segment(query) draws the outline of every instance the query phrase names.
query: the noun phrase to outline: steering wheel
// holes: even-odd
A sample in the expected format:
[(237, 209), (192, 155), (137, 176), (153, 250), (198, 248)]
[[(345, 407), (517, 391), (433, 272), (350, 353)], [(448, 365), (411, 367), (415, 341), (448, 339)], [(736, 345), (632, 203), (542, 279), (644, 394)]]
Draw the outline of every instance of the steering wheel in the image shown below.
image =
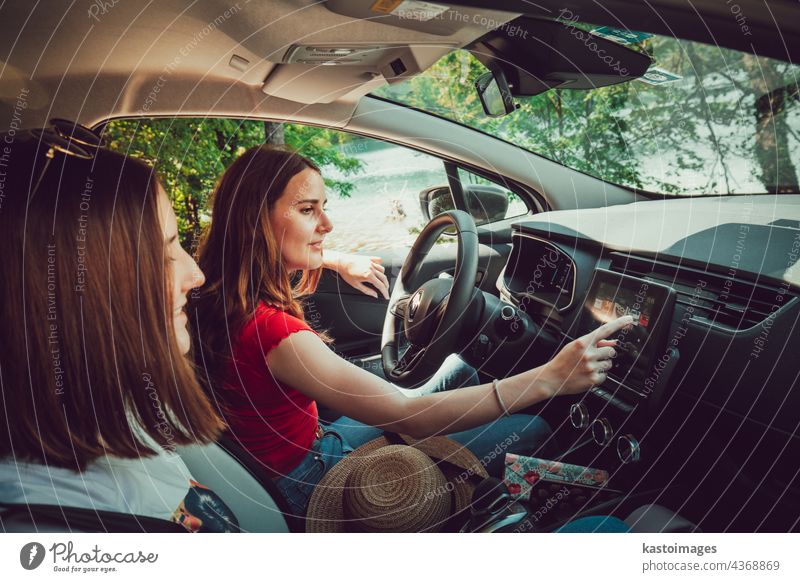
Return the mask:
[[(468, 212), (453, 210), (438, 215), (425, 226), (414, 243), (391, 294), (383, 328), (381, 348), (383, 368), (387, 379), (406, 388), (417, 387), (426, 381), (439, 367), (447, 355), (453, 352), (460, 342), (467, 307), (475, 292), (478, 257), (478, 237), (475, 222)], [(438, 237), (447, 227), (455, 227), (457, 235), (457, 253), (454, 278), (432, 278), (420, 286), (416, 284), (422, 263)], [(402, 322), (402, 331), (410, 344), (398, 359), (398, 340)]]

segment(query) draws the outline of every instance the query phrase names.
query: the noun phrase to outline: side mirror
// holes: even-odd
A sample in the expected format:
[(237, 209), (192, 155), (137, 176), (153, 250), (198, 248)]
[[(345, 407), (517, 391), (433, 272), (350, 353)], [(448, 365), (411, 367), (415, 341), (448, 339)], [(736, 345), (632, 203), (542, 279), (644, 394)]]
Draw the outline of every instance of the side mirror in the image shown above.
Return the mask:
[(482, 74), (475, 82), (475, 87), (484, 110), (487, 116), (492, 117), (502, 117), (512, 112), (516, 109), (510, 89), (504, 73), (499, 69)]
[[(505, 190), (499, 186), (488, 184), (469, 184), (463, 186), (469, 213), (474, 219), (477, 225), (487, 224), (505, 218), (509, 204), (508, 197)], [(455, 208), (452, 196), (448, 186), (436, 186), (420, 191), (419, 198), (421, 211), (426, 222), (445, 211), (451, 210)]]
[(508, 196), (505, 190), (497, 185), (487, 184), (472, 184), (464, 186), (464, 193), (467, 201), (469, 214), (473, 217), (477, 226), (494, 222), (505, 218), (508, 210), (509, 202)]
[(455, 209), (452, 195), (449, 186), (434, 186), (423, 190), (419, 193), (420, 209), (426, 223), (434, 217), (446, 211)]

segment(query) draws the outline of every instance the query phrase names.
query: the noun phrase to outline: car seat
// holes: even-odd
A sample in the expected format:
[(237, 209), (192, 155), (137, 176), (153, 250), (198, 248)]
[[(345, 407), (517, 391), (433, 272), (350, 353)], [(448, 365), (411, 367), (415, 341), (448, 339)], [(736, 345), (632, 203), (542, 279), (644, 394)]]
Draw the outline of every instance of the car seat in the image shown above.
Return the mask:
[(242, 532), (267, 532), (281, 533), (303, 531), (299, 518), (293, 516), (277, 487), (266, 472), (250, 454), (230, 438), (222, 437), (215, 443), (208, 445), (194, 445), (178, 447), (177, 451), (196, 480), (214, 491), (230, 508), (237, 517)]
[[(218, 494), (237, 517), (242, 532), (271, 532), (282, 533), (303, 530), (298, 519), (292, 515), (275, 484), (250, 455), (230, 439), (222, 438), (216, 443), (178, 447), (177, 451), (195, 479)], [(11, 533), (115, 532), (181, 533), (186, 531), (181, 525), (170, 521), (130, 514), (45, 504), (0, 504), (0, 531)]]

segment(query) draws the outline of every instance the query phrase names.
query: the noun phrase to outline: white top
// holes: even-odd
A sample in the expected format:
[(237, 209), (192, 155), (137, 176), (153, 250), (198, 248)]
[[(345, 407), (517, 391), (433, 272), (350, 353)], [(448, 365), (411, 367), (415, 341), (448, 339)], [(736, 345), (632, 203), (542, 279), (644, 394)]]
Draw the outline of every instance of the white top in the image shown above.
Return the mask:
[(156, 457), (136, 459), (123, 459), (107, 456), (90, 463), (85, 472), (79, 473), (63, 468), (54, 467), (7, 458), (0, 460), (0, 501), (19, 504), (45, 504), (77, 507), (134, 514), (170, 520), (190, 490), (192, 477), (179, 455), (162, 450)]
[(68, 469), (16, 460), (12, 457), (0, 459), (0, 502), (29, 505), (34, 504), (55, 505), (139, 515), (178, 522), (191, 532), (224, 532), (239, 531), (238, 520), (230, 509), (216, 493), (195, 481), (180, 456), (161, 447), (131, 419), (130, 425), (144, 442), (159, 454), (149, 458), (124, 459), (107, 455), (90, 463), (84, 471), (79, 473)]

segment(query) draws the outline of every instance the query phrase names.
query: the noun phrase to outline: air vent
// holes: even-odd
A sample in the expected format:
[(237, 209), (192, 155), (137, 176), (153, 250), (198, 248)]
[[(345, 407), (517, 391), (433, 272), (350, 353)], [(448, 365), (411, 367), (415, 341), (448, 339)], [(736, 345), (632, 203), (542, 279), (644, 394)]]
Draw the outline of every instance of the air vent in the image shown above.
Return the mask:
[(612, 252), (611, 270), (616, 272), (665, 284), (673, 288), (677, 292), (676, 302), (678, 306), (692, 307), (692, 317), (704, 319), (708, 322), (732, 330), (740, 330), (753, 327), (761, 323), (778, 308), (794, 297), (787, 289), (772, 282), (742, 280), (743, 276), (752, 275), (739, 272), (725, 274), (709, 272), (698, 268), (647, 258)]

